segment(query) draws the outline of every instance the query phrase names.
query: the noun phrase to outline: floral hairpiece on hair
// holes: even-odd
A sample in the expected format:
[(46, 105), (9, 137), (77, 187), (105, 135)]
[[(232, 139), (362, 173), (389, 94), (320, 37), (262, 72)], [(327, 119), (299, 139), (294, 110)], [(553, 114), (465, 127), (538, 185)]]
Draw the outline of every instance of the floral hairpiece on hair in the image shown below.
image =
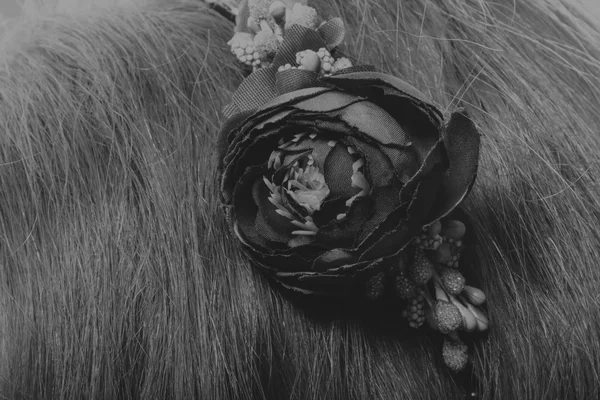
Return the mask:
[(398, 78), (375, 71), (372, 66), (353, 65), (348, 58), (336, 56), (335, 48), (343, 41), (344, 25), (340, 18), (325, 20), (304, 1), (243, 0), (237, 16), (236, 32), (229, 44), (239, 61), (254, 71), (238, 87), (224, 113), (227, 119), (219, 135), (221, 197), (228, 223), (255, 265), (287, 289), (307, 295), (394, 301), (410, 327), (419, 328), (425, 323), (446, 336), (442, 352), (445, 363), (457, 372), (468, 364), (467, 346), (459, 339), (459, 331), (485, 331), (489, 325), (486, 315), (478, 307), (486, 300), (483, 291), (467, 285), (459, 269), (459, 259), (464, 246), (465, 224), (451, 215), (468, 194), (475, 180), (478, 165), (480, 136), (471, 120), (459, 109), (444, 123), (441, 112), (413, 87)]

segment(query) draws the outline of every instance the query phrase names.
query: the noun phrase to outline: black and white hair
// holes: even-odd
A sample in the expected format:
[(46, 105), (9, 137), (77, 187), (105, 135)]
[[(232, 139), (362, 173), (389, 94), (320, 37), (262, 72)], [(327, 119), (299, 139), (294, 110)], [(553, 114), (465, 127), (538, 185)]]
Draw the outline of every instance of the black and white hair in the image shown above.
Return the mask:
[(600, 369), (600, 164), (600, 29), (574, 8), (535, 1), (410, 0), (314, 1), (323, 15), (341, 16), (347, 26), (345, 53), (406, 80), (431, 97), (443, 111), (465, 106), (483, 134), (481, 164), (476, 186), (465, 206), (473, 221), (477, 265), (468, 273), (488, 295), (490, 334), (475, 345), (471, 371), (455, 377), (443, 364), (433, 336), (394, 337), (353, 318), (336, 318), (296, 306), (251, 268), (228, 232), (218, 208), (213, 148), (222, 117), (220, 113), (243, 76), (226, 44), (232, 33), (233, 24), (201, 3), (151, 4), (38, 17), (11, 24), (4, 33), (0, 61), (0, 398), (26, 398), (378, 399), (463, 398), (473, 390), (483, 399), (596, 399)]

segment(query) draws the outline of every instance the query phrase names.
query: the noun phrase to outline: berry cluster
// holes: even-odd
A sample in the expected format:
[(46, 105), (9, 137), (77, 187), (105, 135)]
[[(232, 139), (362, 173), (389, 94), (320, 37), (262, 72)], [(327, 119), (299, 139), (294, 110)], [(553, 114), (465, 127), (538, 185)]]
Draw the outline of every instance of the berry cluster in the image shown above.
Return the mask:
[[(248, 0), (248, 17), (246, 21), (238, 21), (238, 26), (233, 37), (228, 43), (232, 51), (240, 62), (255, 69), (270, 66), (284, 38), (286, 30), (295, 25), (300, 25), (307, 28), (316, 30), (326, 23), (312, 7), (296, 2), (287, 8), (283, 1), (263, 0)], [(326, 49), (320, 49), (319, 53), (320, 61), (317, 70), (321, 69), (323, 74), (329, 74), (337, 70), (345, 68), (352, 65), (347, 58), (340, 58), (335, 66), (335, 61)], [(279, 68), (289, 69), (293, 66), (288, 64)], [(302, 64), (297, 64), (303, 69)]]
[(254, 67), (260, 65), (261, 61), (259, 52), (255, 51), (254, 41), (254, 37), (250, 34), (243, 32), (237, 32), (228, 43), (230, 46), (232, 53), (236, 55), (238, 61), (248, 66)]
[(315, 9), (306, 5), (305, 5), (298, 2), (293, 5), (293, 7), (286, 12), (285, 17), (285, 28), (288, 29), (293, 25), (296, 24), (312, 29), (316, 29), (324, 22)]
[(425, 298), (422, 293), (416, 296), (409, 300), (402, 311), (402, 316), (409, 321), (407, 322), (411, 328), (419, 328), (425, 322), (426, 316)]
[(282, 66), (277, 70), (281, 71), (293, 68), (302, 69), (315, 72), (321, 75), (328, 76), (342, 69), (353, 66), (349, 59), (342, 57), (334, 59), (329, 51), (325, 48), (320, 48), (318, 51), (308, 50), (301, 51), (296, 54), (296, 62), (297, 66), (293, 66), (288, 64)]
[[(458, 336), (458, 331), (485, 331), (489, 323), (484, 312), (478, 308), (485, 300), (485, 294), (477, 288), (466, 285), (465, 278), (458, 269), (460, 254), (463, 247), (463, 238), (466, 232), (465, 224), (457, 220), (435, 221), (422, 229), (422, 233), (413, 239), (413, 255), (401, 258), (398, 265), (391, 269), (390, 278), (396, 297), (403, 302), (402, 316), (406, 319), (410, 327), (419, 328), (426, 321), (429, 326), (447, 336), (443, 348), (444, 361), (451, 369), (458, 371), (464, 368), (468, 360), (467, 347)], [(372, 299), (381, 295), (385, 286), (383, 273), (379, 272), (376, 276), (378, 290), (368, 293), (368, 297)]]

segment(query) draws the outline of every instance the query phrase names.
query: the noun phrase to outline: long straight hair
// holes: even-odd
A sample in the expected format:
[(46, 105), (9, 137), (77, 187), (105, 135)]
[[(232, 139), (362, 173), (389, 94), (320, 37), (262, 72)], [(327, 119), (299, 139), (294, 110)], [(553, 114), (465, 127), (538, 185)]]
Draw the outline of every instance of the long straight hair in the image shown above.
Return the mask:
[(86, 11), (71, 15), (40, 16), (10, 25), (3, 38), (0, 69), (0, 393), (4, 398), (73, 398), (331, 399), (462, 398), (474, 391), (483, 399), (593, 399), (599, 395), (600, 355), (600, 166), (600, 33), (596, 26), (568, 2), (439, 0), (340, 0), (314, 3), (323, 15), (343, 17), (347, 27), (344, 53), (412, 83), (446, 111), (465, 106), (483, 134), (480, 174), (465, 207), (472, 221), (476, 265), (471, 265), (468, 277), (487, 292), (491, 333), (476, 343), (469, 372), (454, 376), (443, 366), (435, 335), (394, 335), (356, 319), (315, 312), (296, 306), (252, 269), (225, 227), (217, 202), (213, 147), (222, 118), (220, 111), (244, 76), (225, 45), (233, 31), (231, 23), (200, 3), (161, 4)]

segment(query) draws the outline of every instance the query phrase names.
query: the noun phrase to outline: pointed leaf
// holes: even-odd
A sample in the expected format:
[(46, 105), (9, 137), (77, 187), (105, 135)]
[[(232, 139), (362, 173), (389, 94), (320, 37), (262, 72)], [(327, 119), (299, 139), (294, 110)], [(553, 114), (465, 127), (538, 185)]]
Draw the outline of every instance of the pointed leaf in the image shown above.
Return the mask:
[(345, 33), (345, 29), (343, 20), (339, 17), (335, 17), (327, 21), (321, 25), (318, 29), (318, 31), (323, 38), (326, 44), (328, 49), (332, 49), (340, 45), (344, 39)]
[(255, 71), (246, 78), (242, 82), (232, 97), (232, 106), (228, 106), (224, 112), (227, 118), (232, 116), (230, 107), (235, 107), (241, 112), (258, 109), (259, 108), (277, 96), (276, 90), (275, 71), (273, 68), (262, 68)]

